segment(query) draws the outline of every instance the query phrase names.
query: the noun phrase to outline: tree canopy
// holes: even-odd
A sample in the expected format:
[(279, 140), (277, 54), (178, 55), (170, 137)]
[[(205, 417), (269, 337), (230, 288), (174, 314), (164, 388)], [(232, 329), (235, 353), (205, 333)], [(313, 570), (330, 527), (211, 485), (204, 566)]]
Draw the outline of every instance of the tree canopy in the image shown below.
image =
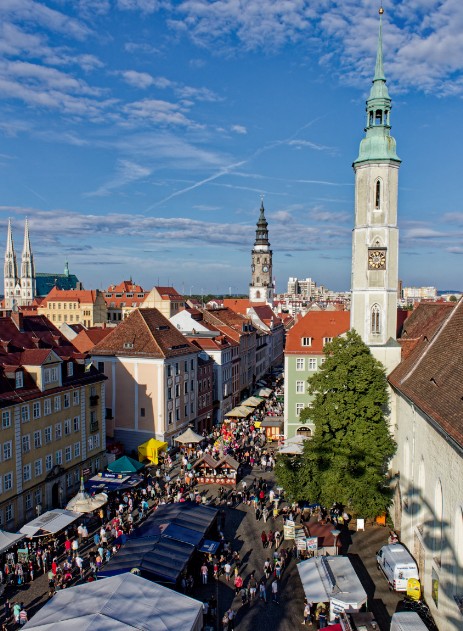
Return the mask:
[(388, 398), (387, 382), (384, 369), (355, 331), (349, 331), (345, 336), (336, 338), (325, 346), (325, 362), (308, 381), (308, 392), (314, 396), (306, 414), (316, 426), (313, 439), (305, 441), (303, 455), (297, 458), (280, 456), (276, 468), (277, 478), (293, 499), (320, 503), (325, 506), (331, 506), (333, 502), (340, 502), (355, 514), (366, 517), (374, 517), (387, 509), (392, 498), (386, 479), (387, 465), (396, 448), (387, 424)]

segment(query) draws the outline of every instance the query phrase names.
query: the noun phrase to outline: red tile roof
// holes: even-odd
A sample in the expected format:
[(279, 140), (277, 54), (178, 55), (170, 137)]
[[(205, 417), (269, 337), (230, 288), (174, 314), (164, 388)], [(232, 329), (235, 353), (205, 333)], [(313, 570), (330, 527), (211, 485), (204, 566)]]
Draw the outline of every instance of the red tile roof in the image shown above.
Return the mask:
[(51, 290), (43, 300), (41, 306), (46, 306), (48, 302), (53, 301), (71, 300), (80, 303), (84, 303), (86, 304), (95, 302), (99, 293), (98, 290), (62, 290), (55, 286)]
[(110, 355), (135, 357), (169, 358), (198, 352), (197, 347), (190, 343), (176, 327), (155, 308), (147, 308), (135, 310), (92, 349), (92, 355)]
[[(297, 353), (314, 354), (323, 354), (324, 338), (334, 338), (348, 331), (350, 327), (350, 313), (346, 311), (312, 311), (308, 313), (293, 326), (287, 334), (285, 350), (285, 354)], [(306, 337), (312, 338), (312, 342), (311, 346), (302, 346), (302, 339)]]
[[(111, 285), (105, 291), (109, 293), (112, 292), (116, 292), (118, 293), (123, 292), (128, 293), (135, 292), (139, 293), (144, 292), (143, 288), (139, 285), (134, 284), (131, 280), (124, 280), (117, 285)], [(148, 293), (150, 292), (145, 292)]]
[(94, 327), (87, 330), (83, 329), (78, 334), (72, 341), (73, 345), (82, 353), (87, 353), (97, 344), (102, 340), (110, 333), (112, 329), (107, 327), (105, 328), (98, 327)]
[(155, 288), (163, 300), (178, 301), (183, 300), (183, 296), (176, 291), (174, 287), (166, 287), (156, 286)]
[(461, 299), (454, 308), (447, 303), (432, 304), (421, 303), (406, 322), (405, 340), (416, 340), (413, 348), (388, 378), (391, 385), (437, 423), (446, 433), (463, 447), (463, 406), (461, 374), (463, 362), (463, 302)]

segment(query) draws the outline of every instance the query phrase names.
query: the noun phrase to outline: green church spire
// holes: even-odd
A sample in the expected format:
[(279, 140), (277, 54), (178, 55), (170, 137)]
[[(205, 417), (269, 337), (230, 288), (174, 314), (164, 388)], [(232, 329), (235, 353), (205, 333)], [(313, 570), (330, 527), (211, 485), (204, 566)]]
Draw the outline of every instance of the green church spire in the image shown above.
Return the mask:
[(392, 104), (387, 87), (383, 64), (382, 17), (384, 11), (382, 6), (379, 11), (380, 19), (375, 72), (369, 97), (366, 103), (367, 120), (365, 129), (366, 137), (361, 141), (359, 155), (354, 164), (370, 161), (389, 160), (400, 162), (396, 152), (396, 141), (390, 134), (390, 112)]

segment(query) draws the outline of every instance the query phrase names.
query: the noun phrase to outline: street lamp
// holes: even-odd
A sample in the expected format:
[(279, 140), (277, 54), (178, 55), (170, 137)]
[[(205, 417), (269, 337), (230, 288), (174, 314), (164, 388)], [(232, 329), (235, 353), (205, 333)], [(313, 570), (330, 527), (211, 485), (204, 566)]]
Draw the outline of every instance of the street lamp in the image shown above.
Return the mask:
[(331, 533), (334, 538), (335, 555), (339, 554), (338, 553), (337, 543), (337, 539), (341, 533), (340, 534), (340, 530), (336, 529), (332, 529), (334, 530), (331, 530)]

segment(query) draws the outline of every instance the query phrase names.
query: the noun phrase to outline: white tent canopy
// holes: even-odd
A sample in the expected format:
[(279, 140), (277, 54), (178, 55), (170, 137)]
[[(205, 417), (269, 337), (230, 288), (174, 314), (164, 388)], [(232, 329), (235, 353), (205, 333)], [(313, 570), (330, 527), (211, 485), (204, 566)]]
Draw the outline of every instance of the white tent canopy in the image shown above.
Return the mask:
[(198, 443), (202, 441), (203, 437), (196, 433), (191, 428), (187, 428), (187, 430), (173, 440), (182, 444), (194, 443)]
[(8, 549), (18, 541), (26, 537), (22, 534), (11, 533), (1, 530), (0, 531), (0, 553)]
[(279, 448), (277, 453), (279, 454), (294, 455), (302, 455), (303, 453), (303, 445), (299, 443), (290, 443), (284, 445)]
[(90, 513), (100, 508), (108, 502), (108, 496), (104, 493), (100, 493), (92, 496), (85, 491), (83, 478), (82, 478), (79, 492), (69, 501), (66, 507), (66, 510), (82, 513)]
[(64, 529), (69, 525), (81, 517), (82, 513), (61, 509), (54, 509), (45, 513), (26, 524), (19, 531), (23, 536), (32, 537), (45, 534), (54, 534)]
[(201, 631), (203, 624), (202, 603), (131, 573), (125, 573), (119, 575), (59, 591), (25, 626), (24, 629), (35, 629), (39, 631), (51, 631), (55, 629), (66, 629), (66, 631), (120, 631), (132, 629), (147, 631)]
[(343, 610), (350, 611), (359, 611), (363, 604), (367, 603), (367, 595), (348, 557), (340, 556), (324, 556), (322, 557), (314, 557), (300, 563), (297, 566), (306, 597), (313, 602), (329, 602), (331, 615), (335, 611)]

